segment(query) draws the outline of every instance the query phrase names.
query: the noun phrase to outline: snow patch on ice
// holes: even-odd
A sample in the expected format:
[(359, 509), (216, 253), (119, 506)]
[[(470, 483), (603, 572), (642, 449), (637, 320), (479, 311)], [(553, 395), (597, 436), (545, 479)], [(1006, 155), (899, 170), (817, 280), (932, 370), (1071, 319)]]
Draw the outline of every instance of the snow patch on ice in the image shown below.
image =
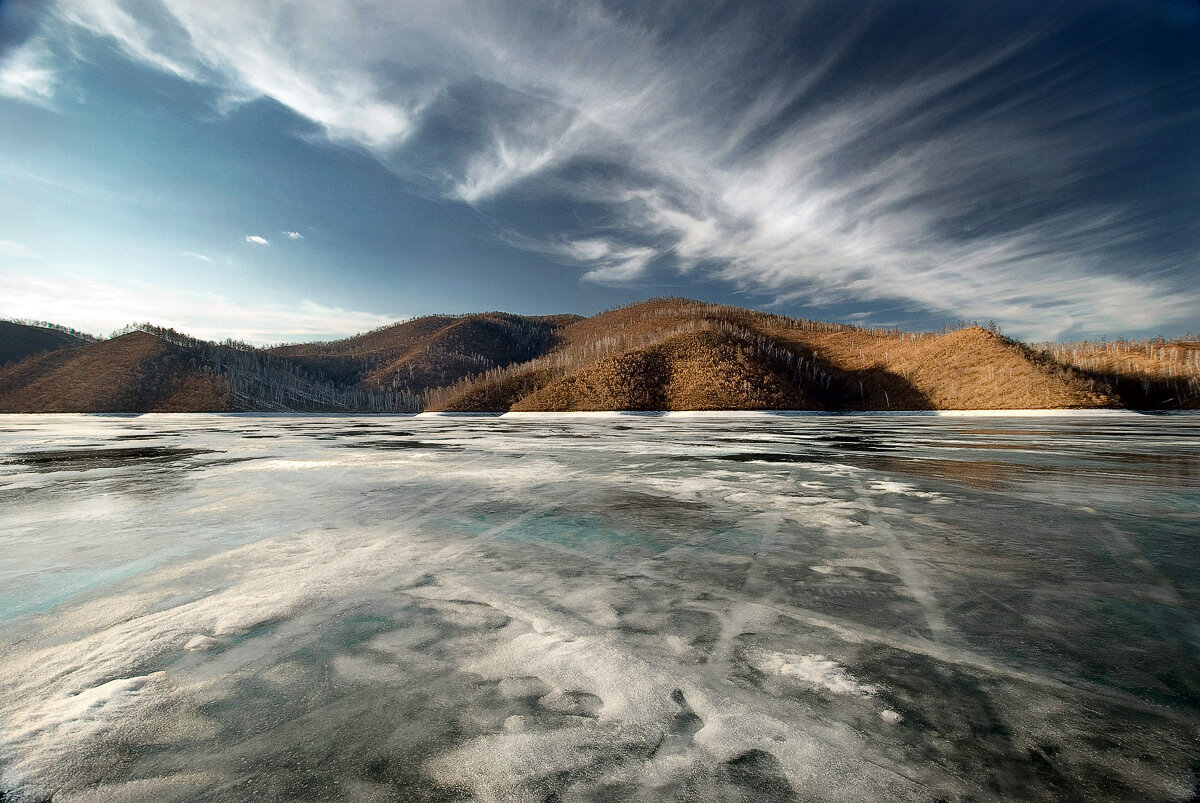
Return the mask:
[(184, 648), (189, 651), (203, 651), (211, 649), (219, 644), (218, 640), (208, 636), (201, 635), (197, 635), (185, 643)]
[(149, 675), (115, 679), (59, 700), (51, 701), (42, 707), (42, 717), (30, 724), (35, 728), (65, 728), (71, 730), (85, 728), (103, 718), (107, 713), (133, 702), (144, 685), (152, 678), (161, 677), (162, 673)]
[(546, 799), (545, 789), (538, 795), (536, 785), (543, 778), (566, 773), (579, 772), (596, 765), (607, 755), (620, 752), (623, 746), (640, 747), (639, 753), (653, 746), (653, 732), (646, 729), (629, 729), (602, 725), (594, 721), (580, 719), (578, 725), (549, 731), (526, 731), (520, 721), (505, 721), (505, 732), (479, 737), (429, 762), (428, 769), (441, 785), (470, 790), (474, 799), (482, 801), (529, 801)]
[(16, 758), (0, 776), (0, 784), (9, 788), (20, 788), (40, 769), (37, 757), (29, 755), (40, 747), (59, 762), (70, 760), (71, 748), (108, 731), (113, 720), (123, 714), (136, 710), (144, 689), (154, 681), (162, 681), (164, 673), (158, 672), (147, 675), (112, 679), (74, 692), (59, 690), (55, 694), (46, 696), (29, 707), (22, 716), (9, 718), (6, 731), (0, 741), (0, 753), (8, 753)]
[(752, 663), (764, 673), (801, 681), (837, 694), (865, 697), (874, 695), (878, 690), (875, 686), (860, 682), (841, 665), (821, 654), (807, 654), (764, 652), (751, 657)]
[[(164, 610), (147, 612), (75, 640), (0, 657), (0, 677), (5, 677), (6, 693), (0, 696), (0, 750), (21, 757), (5, 769), (3, 781), (11, 785), (60, 767), (86, 740), (120, 727), (126, 717), (165, 701), (172, 690), (162, 673), (126, 676), (148, 661), (167, 652), (202, 646), (203, 632), (217, 636), (247, 633), (263, 623), (283, 620), (316, 599), (332, 597), (367, 584), (403, 565), (406, 552), (394, 538), (390, 543), (366, 534), (338, 542), (322, 532), (280, 541), (264, 541), (230, 550), (187, 564), (187, 572), (194, 576), (216, 571), (234, 579), (229, 588)], [(59, 614), (68, 632), (75, 630), (69, 608)], [(160, 583), (183, 569), (163, 569), (158, 575)], [(87, 603), (76, 608), (86, 613)]]
[(926, 491), (920, 491), (912, 484), (898, 481), (884, 480), (874, 480), (869, 483), (870, 491), (881, 494), (894, 494), (925, 499), (940, 499), (942, 494)]
[(203, 790), (215, 785), (223, 780), (222, 776), (212, 773), (181, 773), (167, 777), (142, 779), (113, 784), (103, 783), (92, 789), (74, 792), (58, 792), (53, 797), (54, 803), (155, 803), (191, 801), (204, 799)]

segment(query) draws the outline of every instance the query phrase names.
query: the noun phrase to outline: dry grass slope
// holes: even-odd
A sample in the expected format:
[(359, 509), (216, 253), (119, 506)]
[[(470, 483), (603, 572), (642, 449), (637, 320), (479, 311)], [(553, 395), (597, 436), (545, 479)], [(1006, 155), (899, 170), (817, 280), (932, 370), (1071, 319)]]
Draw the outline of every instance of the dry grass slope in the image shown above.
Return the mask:
[(1121, 405), (1134, 409), (1200, 409), (1200, 341), (1190, 339), (1170, 341), (1154, 339), (1137, 341), (1083, 342), (1059, 344), (1041, 344), (1038, 351), (1047, 358), (1071, 368), (1099, 383), (1109, 386)]
[(497, 313), (487, 313), (463, 317), (416, 344), (399, 358), (380, 365), (367, 374), (365, 381), (377, 387), (406, 387), (423, 390), (445, 385), (496, 366), (504, 366), (533, 359), (549, 351), (559, 343), (558, 332), (561, 325), (556, 321)]
[(31, 356), (66, 348), (72, 348), (84, 345), (86, 341), (67, 332), (38, 326), (34, 326), (8, 321), (0, 321), (0, 366), (21, 361)]
[[(773, 409), (882, 410), (1137, 407), (1142, 408), (1200, 407), (1200, 343), (1161, 341), (1059, 344), (1034, 348), (975, 326), (941, 333), (912, 333), (825, 323), (682, 299), (655, 299), (583, 319), (576, 316), (527, 317), (496, 312), (457, 316), (428, 316), (341, 341), (283, 346), (263, 351), (240, 344), (214, 344), (149, 326), (114, 339), (38, 354), (0, 369), (0, 411), (284, 410), (381, 411), (431, 410), (500, 411)], [(14, 349), (29, 341), (27, 329), (64, 335), (51, 329), (15, 325)]]
[(1119, 402), (1103, 381), (1052, 361), (1022, 345), (976, 326), (938, 334), (876, 330), (790, 318), (756, 311), (680, 299), (662, 299), (612, 310), (563, 328), (560, 348), (526, 363), (490, 370), (429, 394), (429, 409), (458, 411), (648, 409), (770, 409), (775, 408), (865, 410), (1086, 408), (1114, 406)]
[(796, 382), (787, 366), (773, 359), (733, 335), (717, 330), (675, 335), (658, 344), (606, 358), (582, 370), (562, 378), (521, 399), (512, 409), (553, 411), (600, 410), (822, 409), (820, 401)]
[(1031, 409), (1107, 407), (1117, 403), (1102, 385), (1041, 359), (1019, 344), (976, 326), (943, 333), (917, 334), (875, 330), (859, 330), (839, 332), (773, 332), (783, 343), (815, 353), (834, 377), (835, 404), (842, 409), (877, 410), (938, 409)]
[(231, 409), (229, 389), (224, 380), (207, 369), (194, 353), (146, 333), (136, 332), (81, 348), (57, 351), (36, 356), (0, 370), (0, 412), (153, 412), (224, 411)]
[(546, 353), (559, 344), (559, 332), (564, 326), (579, 320), (578, 316), (521, 316), (498, 312), (457, 316), (426, 316), (340, 341), (282, 346), (271, 349), (271, 353), (291, 359), (317, 378), (343, 386), (359, 384), (374, 390), (402, 391), (419, 394), (431, 388), (444, 386), (487, 370), (529, 360)]

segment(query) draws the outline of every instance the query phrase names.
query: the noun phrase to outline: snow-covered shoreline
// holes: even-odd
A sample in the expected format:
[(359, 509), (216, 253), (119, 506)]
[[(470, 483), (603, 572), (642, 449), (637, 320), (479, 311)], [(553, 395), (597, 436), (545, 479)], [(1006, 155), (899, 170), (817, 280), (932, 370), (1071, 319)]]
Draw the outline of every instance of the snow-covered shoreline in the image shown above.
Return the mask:
[(501, 413), (477, 413), (431, 412), (419, 413), (416, 417), (461, 417), (534, 418), (608, 418), (617, 417), (717, 419), (740, 418), (757, 419), (779, 417), (795, 418), (812, 417), (1001, 417), (1024, 418), (1051, 417), (1096, 417), (1117, 418), (1140, 417), (1148, 415), (1197, 415), (1200, 411), (1143, 411), (1123, 409), (972, 409), (974, 410), (858, 411), (752, 410), (662, 411), (602, 411), (534, 412), (516, 411)]
[(329, 411), (311, 412), (307, 411), (171, 412), (26, 412), (0, 413), (0, 420), (29, 417), (40, 420), (51, 418), (150, 418), (159, 419), (207, 417), (258, 418), (351, 418), (358, 417), (378, 419), (398, 418), (447, 419), (580, 419), (632, 418), (755, 419), (787, 418), (964, 417), (1024, 418), (1100, 418), (1131, 419), (1168, 416), (1199, 416), (1200, 410), (1155, 410), (1055, 408), (1047, 409), (898, 410), (848, 411), (776, 410), (725, 410), (657, 411), (620, 410), (604, 411), (520, 411), (498, 412), (444, 411), (411, 412)]

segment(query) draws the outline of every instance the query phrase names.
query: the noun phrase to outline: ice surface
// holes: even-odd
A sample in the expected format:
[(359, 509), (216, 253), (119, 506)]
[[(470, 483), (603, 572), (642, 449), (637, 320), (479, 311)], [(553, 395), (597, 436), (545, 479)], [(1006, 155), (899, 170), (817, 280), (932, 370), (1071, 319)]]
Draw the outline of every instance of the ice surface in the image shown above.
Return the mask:
[(836, 694), (863, 696), (872, 696), (876, 691), (875, 687), (860, 682), (848, 673), (844, 667), (822, 655), (799, 655), (792, 653), (766, 653), (750, 658), (751, 664), (761, 672), (796, 679)]
[(1200, 418), (1126, 415), (960, 416), (610, 415), (394, 416), (2, 416), (0, 424), (0, 795), (3, 801), (479, 800), (490, 801), (1192, 799), (1200, 757), (1200, 559)]

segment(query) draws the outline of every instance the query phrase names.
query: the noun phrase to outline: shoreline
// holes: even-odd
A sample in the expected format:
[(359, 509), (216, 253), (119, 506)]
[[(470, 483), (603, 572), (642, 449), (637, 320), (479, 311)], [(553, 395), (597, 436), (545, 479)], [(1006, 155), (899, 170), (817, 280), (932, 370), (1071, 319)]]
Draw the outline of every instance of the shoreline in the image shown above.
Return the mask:
[(765, 418), (838, 418), (857, 417), (890, 418), (992, 417), (1003, 418), (1110, 418), (1191, 416), (1200, 415), (1200, 409), (1164, 410), (1142, 410), (1122, 408), (1037, 408), (1031, 409), (897, 410), (847, 411), (783, 410), (692, 410), (674, 411), (630, 410), (590, 411), (511, 411), (505, 412), (449, 411), (398, 412), (346, 411), (263, 411), (117, 412), (113, 411), (93, 412), (0, 412), (0, 421), (7, 417), (106, 417), (119, 418), (211, 416), (255, 418), (320, 417), (352, 417), (448, 419), (626, 418), (760, 419)]

